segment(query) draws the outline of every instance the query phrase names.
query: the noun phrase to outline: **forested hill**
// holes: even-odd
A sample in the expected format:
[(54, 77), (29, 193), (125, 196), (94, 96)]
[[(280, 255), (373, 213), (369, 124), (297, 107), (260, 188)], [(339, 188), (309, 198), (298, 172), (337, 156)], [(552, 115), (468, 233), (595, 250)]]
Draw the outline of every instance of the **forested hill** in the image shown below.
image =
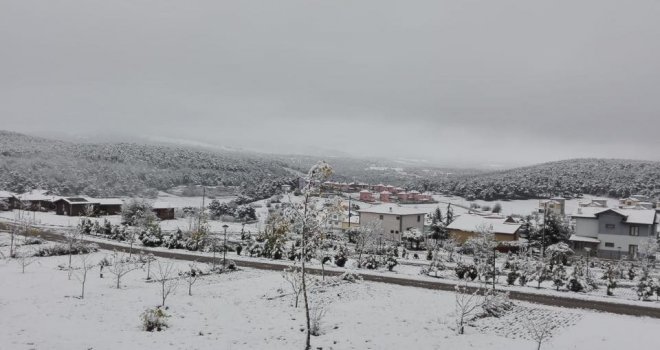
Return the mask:
[(156, 190), (163, 190), (182, 185), (198, 185), (234, 187), (237, 192), (258, 197), (263, 193), (267, 195), (271, 187), (286, 182), (290, 182), (295, 178), (285, 164), (258, 155), (233, 152), (222, 153), (183, 147), (124, 143), (110, 144), (93, 144), (64, 142), (29, 136), (12, 132), (0, 131), (0, 189), (21, 192), (35, 188), (48, 189), (62, 195), (84, 194), (91, 196), (126, 195), (153, 195)]
[(482, 199), (486, 200), (542, 198), (555, 195), (572, 196), (583, 194), (616, 197), (626, 197), (632, 194), (642, 194), (656, 197), (660, 196), (660, 162), (614, 159), (572, 159), (501, 171), (453, 178), (437, 184), (439, 188), (452, 194), (471, 199)]

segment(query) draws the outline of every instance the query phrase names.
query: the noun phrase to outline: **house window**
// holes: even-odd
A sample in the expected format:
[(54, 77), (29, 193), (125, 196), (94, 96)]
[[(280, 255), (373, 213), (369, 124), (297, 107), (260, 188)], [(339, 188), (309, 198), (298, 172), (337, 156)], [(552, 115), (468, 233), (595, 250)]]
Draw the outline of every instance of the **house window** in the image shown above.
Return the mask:
[(613, 230), (615, 227), (615, 225), (613, 224), (606, 224), (605, 227), (607, 230)]
[(379, 218), (381, 220), (383, 220), (384, 216), (383, 218), (383, 215), (380, 215)]
[(394, 230), (389, 231), (391, 232), (392, 235), (394, 232)]
[(605, 245), (605, 247), (612, 247), (612, 248), (614, 247), (614, 243), (608, 242), (606, 242)]
[(417, 217), (417, 222), (420, 222), (421, 221), (421, 217), (419, 214)]
[(396, 216), (396, 220), (400, 220), (400, 216)]
[(399, 231), (397, 230), (394, 232), (397, 234), (399, 234)]
[(638, 248), (638, 246), (636, 245), (629, 245), (628, 253), (631, 258), (637, 258)]
[(639, 226), (630, 226), (629, 231), (629, 235), (632, 236), (639, 236)]

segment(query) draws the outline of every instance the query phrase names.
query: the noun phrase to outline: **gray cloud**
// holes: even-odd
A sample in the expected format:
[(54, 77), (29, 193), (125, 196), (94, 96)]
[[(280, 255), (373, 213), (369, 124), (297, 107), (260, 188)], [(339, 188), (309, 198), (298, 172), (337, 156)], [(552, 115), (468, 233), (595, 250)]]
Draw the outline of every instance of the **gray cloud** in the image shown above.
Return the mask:
[(660, 92), (660, 2), (642, 0), (624, 4), (616, 0), (540, 1), (302, 1), (146, 1), (9, 1), (4, 2), (0, 14), (0, 128), (36, 133), (89, 132), (123, 133), (181, 139), (278, 152), (303, 152), (311, 146), (362, 155), (407, 157), (459, 163), (523, 163), (586, 156), (658, 159)]

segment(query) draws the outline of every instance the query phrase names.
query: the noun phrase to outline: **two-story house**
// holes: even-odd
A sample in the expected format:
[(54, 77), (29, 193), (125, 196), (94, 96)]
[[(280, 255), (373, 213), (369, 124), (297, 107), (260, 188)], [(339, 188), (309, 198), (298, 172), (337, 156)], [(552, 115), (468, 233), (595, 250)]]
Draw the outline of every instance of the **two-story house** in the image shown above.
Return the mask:
[(608, 208), (580, 207), (571, 216), (575, 223), (575, 233), (569, 237), (575, 251), (584, 251), (587, 247), (592, 254), (605, 258), (617, 259), (624, 256), (633, 259), (638, 258), (644, 247), (650, 240), (657, 239), (657, 222), (655, 210), (647, 209), (630, 209)]
[(407, 230), (412, 228), (416, 228), (424, 232), (425, 217), (427, 213), (427, 209), (422, 209), (411, 206), (404, 206), (393, 204), (383, 204), (359, 210), (359, 223), (363, 225), (372, 221), (376, 221), (380, 222), (385, 236), (389, 239), (395, 241), (400, 241), (402, 233)]

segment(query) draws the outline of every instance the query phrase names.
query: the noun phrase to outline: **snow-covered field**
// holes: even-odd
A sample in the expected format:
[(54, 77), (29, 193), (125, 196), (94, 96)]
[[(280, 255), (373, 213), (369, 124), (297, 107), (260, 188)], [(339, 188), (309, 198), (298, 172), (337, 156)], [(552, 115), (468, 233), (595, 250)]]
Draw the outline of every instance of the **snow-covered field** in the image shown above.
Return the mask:
[[(116, 289), (111, 275), (106, 272), (103, 279), (99, 278), (97, 267), (89, 273), (84, 300), (79, 298), (80, 284), (76, 278), (69, 280), (67, 271), (59, 270), (57, 265), (66, 265), (68, 257), (40, 258), (22, 274), (20, 266), (11, 259), (0, 262), (0, 279), (4, 282), (0, 292), (0, 349), (209, 349), (283, 349), (302, 348), (304, 340), (304, 309), (292, 307), (293, 297), (280, 273), (252, 270), (246, 270), (205, 277), (193, 286), (193, 296), (187, 296), (187, 286), (182, 284), (167, 301), (169, 328), (161, 332), (150, 333), (141, 330), (139, 315), (147, 308), (160, 304), (159, 284), (145, 281), (146, 272), (140, 269), (129, 273), (122, 282), (122, 289)], [(555, 319), (560, 326), (544, 349), (619, 349), (634, 340), (636, 344), (654, 344), (660, 320), (545, 307), (521, 303), (505, 317), (480, 319), (467, 329), (465, 335), (456, 335), (453, 329), (454, 293), (366, 282), (325, 287), (310, 296), (312, 304), (324, 303), (326, 312), (321, 325), (321, 335), (312, 339), (313, 347), (327, 349), (469, 349), (535, 349), (523, 324), (531, 319)], [(92, 260), (99, 261), (107, 252), (94, 253)], [(186, 262), (176, 262), (178, 268), (186, 268)]]

